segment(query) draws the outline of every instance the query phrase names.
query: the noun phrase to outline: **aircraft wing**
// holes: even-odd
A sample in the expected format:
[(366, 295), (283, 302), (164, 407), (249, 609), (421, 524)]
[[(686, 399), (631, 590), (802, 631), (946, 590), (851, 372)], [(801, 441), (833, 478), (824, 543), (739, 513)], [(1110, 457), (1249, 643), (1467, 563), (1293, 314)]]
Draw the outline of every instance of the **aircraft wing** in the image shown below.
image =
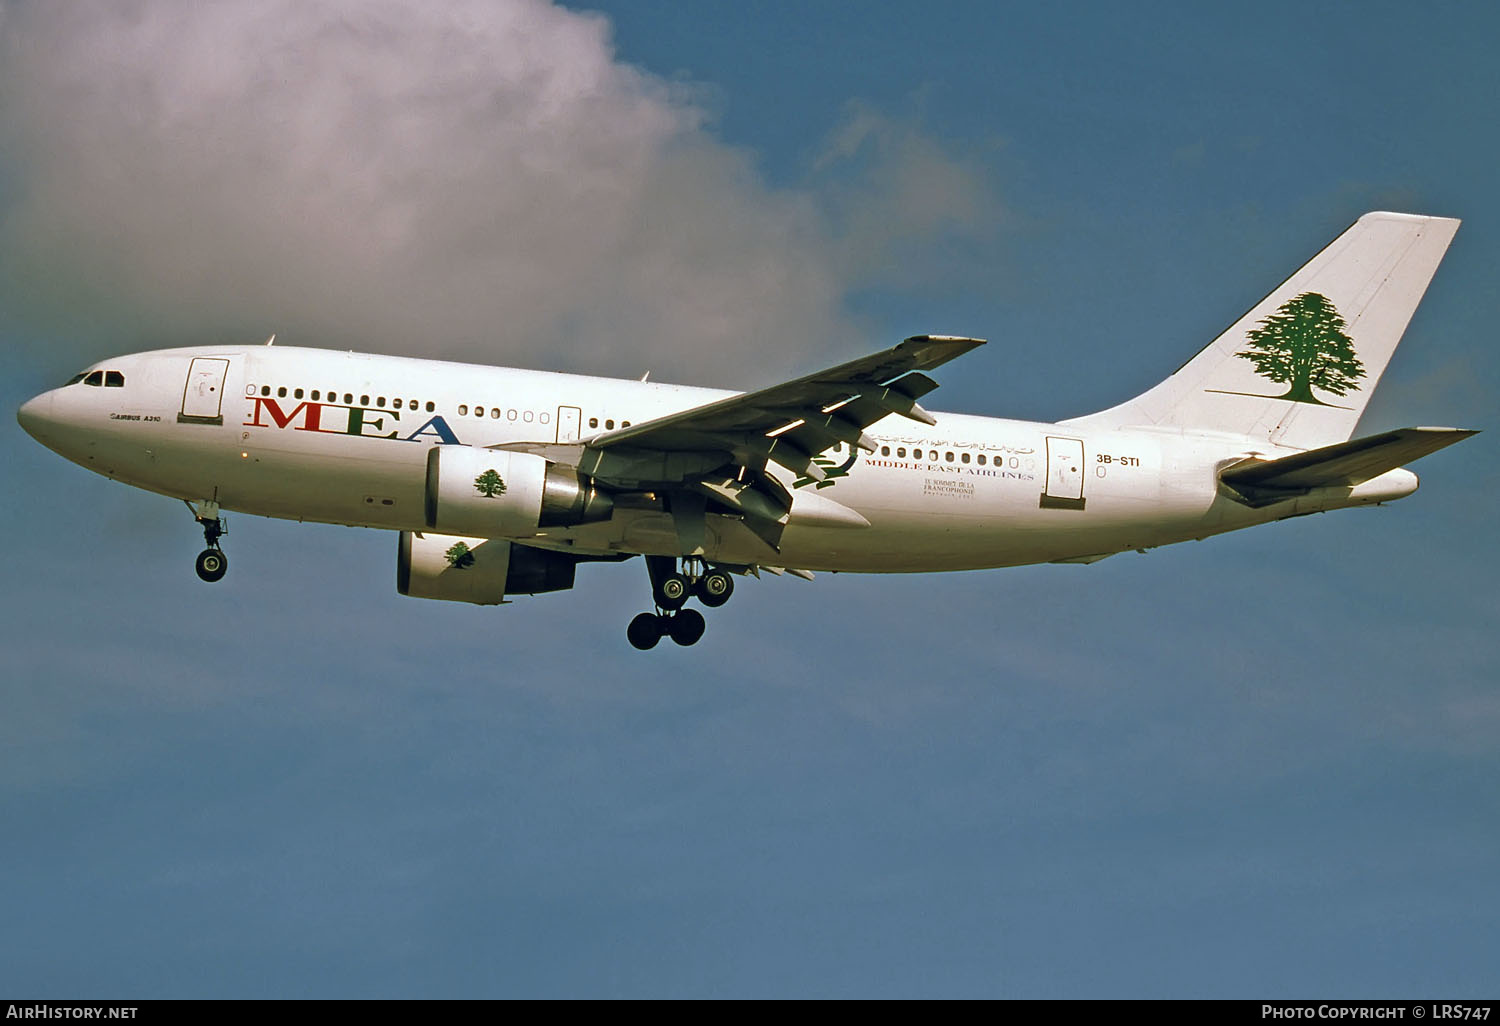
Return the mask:
[[(714, 511), (734, 516), (775, 550), (793, 514), (793, 494), (766, 469), (773, 462), (820, 486), (839, 472), (817, 456), (840, 442), (874, 451), (864, 428), (894, 413), (930, 425), (936, 421), (917, 401), (939, 386), (924, 373), (984, 344), (984, 340), (930, 335), (910, 337), (893, 348), (779, 385), (739, 395), (602, 434), (577, 443), (505, 443), (494, 448), (530, 452), (577, 469), (617, 492), (640, 492), (663, 496), (685, 554), (701, 551), (706, 512)], [(870, 525), (860, 514), (823, 495), (799, 493), (796, 515), (801, 522), (828, 527), (862, 528)]]
[(742, 466), (763, 467), (768, 460), (821, 482), (826, 472), (813, 461), (817, 455), (841, 441), (873, 452), (873, 446), (863, 429), (894, 412), (930, 425), (936, 422), (916, 401), (938, 385), (924, 373), (983, 344), (983, 340), (943, 336), (915, 336), (890, 349), (788, 382), (595, 436), (586, 443), (583, 469), (587, 472), (590, 452), (602, 469), (609, 461), (596, 458), (612, 451), (641, 450), (657, 453), (717, 453)]

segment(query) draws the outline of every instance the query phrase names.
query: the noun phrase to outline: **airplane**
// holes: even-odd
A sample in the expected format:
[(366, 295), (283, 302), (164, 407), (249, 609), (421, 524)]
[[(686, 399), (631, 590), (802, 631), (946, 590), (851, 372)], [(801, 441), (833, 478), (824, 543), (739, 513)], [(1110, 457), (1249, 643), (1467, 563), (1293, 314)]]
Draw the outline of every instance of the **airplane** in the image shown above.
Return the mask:
[(1415, 492), (1419, 478), (1403, 466), (1477, 432), (1447, 427), (1410, 427), (1353, 438), (1355, 425), (1460, 224), (1451, 218), (1374, 211), (1365, 215), (1175, 372), (1139, 396), (1100, 412), (1048, 424), (928, 411), (919, 403), (938, 386), (929, 372), (984, 345), (980, 339), (930, 334), (789, 382), (742, 394), (689, 386), (273, 345), (216, 345), (143, 352), (102, 361), (21, 405), (17, 420), (39, 442), (92, 472), (186, 502), (206, 540), (195, 570), (208, 583), (225, 577), (224, 511), (398, 531), (397, 588), (405, 596), (483, 604), (574, 588), (578, 564), (644, 558), (655, 608), (629, 621), (627, 640), (648, 650), (665, 637), (684, 647), (701, 640), (706, 620), (688, 601), (719, 608), (746, 575), (955, 571), (1043, 563), (1082, 563), (1308, 514), (1393, 501)]

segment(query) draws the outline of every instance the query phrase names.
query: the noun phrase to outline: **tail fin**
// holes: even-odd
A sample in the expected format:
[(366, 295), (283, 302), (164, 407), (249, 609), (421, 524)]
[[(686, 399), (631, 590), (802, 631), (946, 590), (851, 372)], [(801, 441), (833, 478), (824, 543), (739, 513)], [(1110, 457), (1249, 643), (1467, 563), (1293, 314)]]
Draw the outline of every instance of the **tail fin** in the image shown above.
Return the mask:
[(1458, 227), (1457, 219), (1372, 211), (1364, 216), (1165, 381), (1125, 404), (1069, 422), (1105, 426), (1153, 425), (1241, 434), (1307, 450), (1348, 439)]

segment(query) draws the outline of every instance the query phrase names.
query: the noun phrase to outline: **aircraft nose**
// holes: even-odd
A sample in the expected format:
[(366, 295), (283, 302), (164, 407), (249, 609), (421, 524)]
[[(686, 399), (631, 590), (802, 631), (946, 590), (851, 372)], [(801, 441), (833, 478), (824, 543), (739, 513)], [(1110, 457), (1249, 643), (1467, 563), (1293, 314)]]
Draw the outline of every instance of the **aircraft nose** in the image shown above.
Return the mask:
[(46, 392), (32, 398), (21, 405), (17, 412), (17, 420), (26, 432), (39, 441), (45, 441), (44, 436), (50, 423), (53, 399), (51, 392)]

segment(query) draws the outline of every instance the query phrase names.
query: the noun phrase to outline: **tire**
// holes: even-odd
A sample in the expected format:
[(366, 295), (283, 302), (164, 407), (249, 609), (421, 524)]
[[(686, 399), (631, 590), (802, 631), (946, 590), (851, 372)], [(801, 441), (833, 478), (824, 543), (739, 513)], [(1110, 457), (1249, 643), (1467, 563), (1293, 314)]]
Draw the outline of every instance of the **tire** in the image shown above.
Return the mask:
[(701, 613), (688, 608), (678, 613), (669, 620), (668, 629), (673, 641), (680, 646), (691, 646), (701, 639), (706, 629), (706, 622)]
[(648, 650), (656, 646), (662, 637), (661, 622), (655, 613), (641, 613), (632, 619), (627, 629), (627, 637), (631, 645), (639, 650)]
[(221, 580), (227, 572), (227, 558), (221, 549), (209, 548), (199, 554), (195, 562), (195, 569), (197, 574), (203, 581), (212, 583)]
[(728, 601), (734, 591), (734, 581), (729, 574), (721, 570), (711, 570), (698, 582), (697, 596), (704, 605), (710, 608), (720, 607)]
[(692, 588), (686, 578), (679, 574), (674, 573), (663, 578), (654, 597), (656, 602), (662, 609), (671, 610), (679, 610), (692, 594)]

